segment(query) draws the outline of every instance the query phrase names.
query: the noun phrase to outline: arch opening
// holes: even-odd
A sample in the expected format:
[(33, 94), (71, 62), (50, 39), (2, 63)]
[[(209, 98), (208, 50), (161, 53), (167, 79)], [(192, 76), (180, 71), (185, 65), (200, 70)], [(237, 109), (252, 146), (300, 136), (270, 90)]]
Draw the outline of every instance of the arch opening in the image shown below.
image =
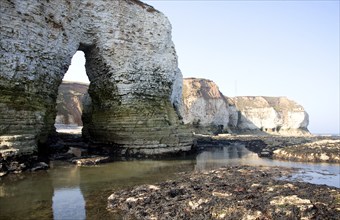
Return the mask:
[(78, 51), (72, 56), (71, 64), (68, 69), (63, 78), (62, 82), (59, 86), (56, 107), (57, 112), (54, 125), (58, 133), (63, 133), (80, 134), (83, 126), (82, 115), (83, 110), (83, 106), (84, 101), (88, 95), (88, 88), (90, 82), (86, 72), (85, 65), (85, 55), (83, 51)]

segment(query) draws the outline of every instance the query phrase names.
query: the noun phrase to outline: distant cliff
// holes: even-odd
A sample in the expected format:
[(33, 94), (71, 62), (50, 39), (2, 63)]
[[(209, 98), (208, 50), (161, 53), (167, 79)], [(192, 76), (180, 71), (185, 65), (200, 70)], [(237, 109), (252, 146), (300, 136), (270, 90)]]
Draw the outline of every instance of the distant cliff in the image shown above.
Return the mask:
[[(183, 87), (182, 102), (179, 107), (179, 113), (182, 118), (184, 124), (191, 124), (195, 132), (208, 134), (215, 133), (252, 133), (259, 134), (263, 133), (289, 135), (301, 135), (309, 133), (307, 127), (309, 122), (309, 118), (307, 113), (302, 106), (291, 100), (285, 97), (242, 96), (240, 97), (227, 97), (222, 94), (217, 85), (212, 81), (207, 79), (189, 78), (183, 79)], [(82, 125), (81, 118), (83, 107), (83, 101), (86, 97), (88, 85), (73, 83), (63, 82), (59, 89), (57, 109), (58, 111), (56, 123), (75, 124)]]
[(302, 106), (291, 100), (285, 97), (275, 97), (253, 96), (246, 96), (242, 97), (229, 98), (228, 100), (232, 101), (235, 111), (232, 112), (233, 118), (237, 118), (237, 124), (235, 120), (231, 120), (231, 127), (238, 131), (254, 131), (259, 130), (268, 133), (275, 133), (291, 135), (299, 135), (309, 133), (307, 128), (309, 121), (309, 116)]
[(293, 101), (283, 97), (264, 97), (260, 96), (238, 97), (226, 97), (220, 92), (218, 87), (213, 81), (205, 79), (188, 78), (183, 80), (183, 97), (181, 111), (180, 111), (185, 124), (191, 123), (198, 132), (205, 133), (233, 132), (234, 133), (264, 133), (290, 135), (301, 135), (309, 133), (307, 127), (309, 122), (309, 118), (307, 113), (302, 106)]
[(213, 133), (230, 132), (228, 127), (229, 121), (229, 114), (228, 103), (224, 95), (220, 92), (218, 87), (213, 81), (205, 79), (189, 78), (183, 79), (183, 87), (182, 104), (180, 109), (180, 113), (183, 118), (183, 122), (186, 124), (192, 124), (196, 131), (202, 133)]
[(75, 124), (81, 126), (83, 125), (82, 120), (83, 102), (84, 98), (87, 93), (88, 89), (88, 85), (79, 83), (71, 82), (67, 82), (63, 81), (59, 88), (58, 92), (57, 103), (57, 114), (55, 124)]

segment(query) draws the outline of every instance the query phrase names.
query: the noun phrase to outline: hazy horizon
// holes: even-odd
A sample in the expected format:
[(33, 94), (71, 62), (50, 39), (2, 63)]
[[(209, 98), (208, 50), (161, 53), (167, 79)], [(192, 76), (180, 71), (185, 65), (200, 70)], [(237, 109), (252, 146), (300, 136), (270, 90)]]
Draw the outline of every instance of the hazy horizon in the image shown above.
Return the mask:
[[(159, 10), (168, 17), (172, 26), (172, 35), (178, 57), (179, 66), (184, 77), (206, 78), (214, 81), (225, 96), (285, 96), (303, 106), (309, 115), (310, 122), (308, 128), (312, 133), (323, 134), (340, 134), (339, 109), (339, 58), (339, 1), (144, 1)], [(80, 56), (76, 55), (69, 70), (65, 80), (83, 82), (88, 80), (84, 73), (83, 63), (85, 59)]]

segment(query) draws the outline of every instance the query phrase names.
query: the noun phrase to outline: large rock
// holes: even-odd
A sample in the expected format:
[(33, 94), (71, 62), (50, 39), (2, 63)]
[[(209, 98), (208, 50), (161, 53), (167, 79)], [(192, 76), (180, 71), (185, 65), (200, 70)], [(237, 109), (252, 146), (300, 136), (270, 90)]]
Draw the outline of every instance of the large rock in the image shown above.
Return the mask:
[(56, 103), (58, 88), (75, 52), (79, 49), (85, 53), (86, 61), (86, 71), (90, 81), (89, 94), (92, 100), (90, 109), (91, 115), (84, 120), (91, 142), (128, 148), (133, 153), (158, 153), (190, 150), (192, 143), (192, 136), (181, 126), (176, 110), (181, 92), (173, 90), (181, 87), (181, 73), (178, 68), (176, 52), (171, 37), (171, 26), (167, 18), (154, 8), (136, 0), (107, 1), (103, 0), (81, 0), (39, 1), (1, 0), (0, 15), (1, 32), (0, 45), (0, 146), (18, 149), (20, 154), (32, 154), (38, 150), (38, 145), (46, 143), (49, 135), (55, 131), (54, 124), (56, 113)]

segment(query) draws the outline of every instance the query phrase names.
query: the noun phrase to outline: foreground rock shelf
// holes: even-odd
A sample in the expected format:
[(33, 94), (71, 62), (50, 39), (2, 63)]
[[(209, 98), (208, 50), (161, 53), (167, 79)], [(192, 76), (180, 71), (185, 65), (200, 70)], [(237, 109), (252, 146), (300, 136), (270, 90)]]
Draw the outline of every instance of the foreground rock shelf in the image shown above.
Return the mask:
[(179, 174), (178, 180), (164, 182), (154, 185), (144, 185), (130, 189), (119, 191), (112, 194), (108, 199), (108, 210), (112, 211), (131, 219), (340, 219), (340, 189), (306, 183), (296, 182), (290, 182), (278, 179), (288, 175), (293, 171), (292, 169), (277, 167), (230, 166), (216, 170), (200, 173), (185, 173)]

